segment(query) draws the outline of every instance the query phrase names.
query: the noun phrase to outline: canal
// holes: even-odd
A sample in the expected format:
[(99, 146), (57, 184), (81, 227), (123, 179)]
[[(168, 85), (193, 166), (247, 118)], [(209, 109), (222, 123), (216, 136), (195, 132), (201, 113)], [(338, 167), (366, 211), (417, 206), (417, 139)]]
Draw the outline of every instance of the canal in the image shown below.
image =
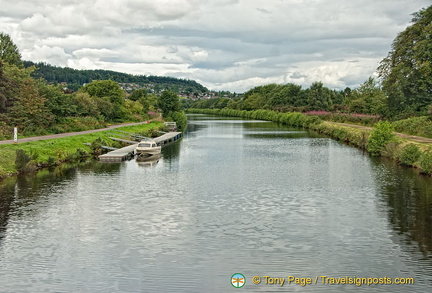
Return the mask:
[[(432, 179), (417, 174), (415, 170), (398, 166), (390, 161), (371, 158), (360, 150), (306, 130), (286, 127), (271, 122), (193, 115), (189, 117), (188, 131), (182, 140), (164, 148), (162, 156), (157, 162), (138, 162), (134, 160), (119, 164), (106, 164), (95, 162), (72, 166), (63, 165), (59, 168), (7, 179), (0, 183), (0, 292), (242, 292), (361, 292), (429, 292), (432, 282)], [(398, 278), (414, 278), (416, 284), (404, 285), (331, 284), (327, 282), (350, 282), (359, 278), (378, 278), (372, 282), (394, 282)], [(238, 290), (231, 283), (234, 273), (242, 273), (246, 279), (244, 287)], [(311, 277), (312, 283), (305, 286), (286, 283), (289, 275), (304, 280)], [(284, 286), (271, 284), (272, 278), (284, 278)], [(253, 284), (253, 276), (260, 277), (260, 284)]]

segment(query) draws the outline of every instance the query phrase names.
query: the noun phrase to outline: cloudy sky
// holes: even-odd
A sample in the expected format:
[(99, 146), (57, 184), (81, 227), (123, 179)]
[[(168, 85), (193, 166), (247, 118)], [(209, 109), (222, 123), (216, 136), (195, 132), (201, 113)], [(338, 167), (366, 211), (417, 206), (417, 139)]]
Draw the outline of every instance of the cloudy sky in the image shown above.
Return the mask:
[(373, 75), (380, 60), (387, 55), (394, 38), (410, 24), (411, 14), (432, 4), (432, 0), (32, 0), (0, 0), (0, 31), (8, 33), (20, 49), (23, 59), (80, 69), (106, 69), (136, 74), (170, 76), (196, 80), (210, 89), (242, 92), (254, 86), (271, 83), (293, 83), (308, 87), (313, 81), (321, 81), (328, 87), (338, 89), (357, 86)]

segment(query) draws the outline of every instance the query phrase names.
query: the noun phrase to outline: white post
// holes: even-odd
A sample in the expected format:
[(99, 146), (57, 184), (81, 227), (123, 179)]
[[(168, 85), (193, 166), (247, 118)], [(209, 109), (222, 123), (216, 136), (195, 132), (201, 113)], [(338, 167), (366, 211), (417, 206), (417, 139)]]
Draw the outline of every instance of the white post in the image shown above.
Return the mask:
[(14, 143), (16, 144), (18, 140), (18, 134), (17, 127), (14, 127)]

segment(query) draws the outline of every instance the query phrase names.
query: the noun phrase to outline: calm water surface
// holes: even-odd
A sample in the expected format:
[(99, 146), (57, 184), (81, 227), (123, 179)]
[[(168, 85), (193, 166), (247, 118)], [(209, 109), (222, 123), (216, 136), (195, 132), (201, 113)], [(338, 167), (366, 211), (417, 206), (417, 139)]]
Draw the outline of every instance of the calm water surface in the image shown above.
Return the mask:
[[(432, 282), (432, 180), (416, 174), (414, 170), (400, 167), (391, 162), (373, 159), (356, 149), (319, 135), (266, 122), (199, 116), (190, 116), (189, 130), (181, 141), (163, 149), (163, 157), (157, 162), (138, 163), (134, 160), (120, 164), (102, 164), (95, 162), (79, 166), (62, 168), (6, 180), (0, 184), (0, 292), (241, 292), (354, 292), (429, 292)], [(290, 275), (300, 277), (415, 277), (415, 285), (375, 285), (371, 286), (339, 285), (279, 285), (252, 284), (252, 276), (286, 277)], [(234, 288), (229, 281), (234, 272), (246, 275), (246, 285), (241, 289)]]

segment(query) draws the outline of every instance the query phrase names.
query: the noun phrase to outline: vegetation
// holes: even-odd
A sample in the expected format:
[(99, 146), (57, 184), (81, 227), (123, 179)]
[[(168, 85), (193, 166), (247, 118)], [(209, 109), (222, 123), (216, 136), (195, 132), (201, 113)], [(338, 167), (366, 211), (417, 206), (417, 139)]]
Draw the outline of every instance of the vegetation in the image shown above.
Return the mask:
[(394, 141), (396, 136), (393, 132), (394, 129), (390, 123), (386, 121), (379, 121), (375, 126), (369, 137), (367, 149), (371, 154), (375, 156), (379, 156), (386, 145)]
[(423, 171), (427, 174), (432, 175), (432, 152), (429, 152), (422, 155), (420, 161), (420, 166)]
[(230, 99), (226, 98), (219, 98), (208, 100), (200, 100), (193, 102), (188, 105), (191, 108), (206, 109), (220, 109), (227, 108), (237, 110), (247, 110), (247, 111), (260, 109), (271, 110), (281, 112), (299, 112), (324, 111), (330, 113), (327, 111), (350, 113), (357, 113), (373, 115), (373, 119), (378, 120), (380, 116), (385, 114), (385, 95), (381, 90), (379, 84), (372, 78), (370, 78), (356, 90), (346, 89), (343, 91), (332, 90), (326, 87), (320, 82), (315, 82), (308, 89), (304, 89), (300, 86), (289, 83), (284, 85), (273, 84), (256, 87), (244, 93), (243, 98)]
[(394, 127), (395, 131), (408, 134), (413, 135), (432, 138), (432, 122), (430, 117), (424, 116), (419, 117), (413, 117), (401, 120), (395, 121), (392, 123)]
[(388, 97), (387, 107), (389, 116), (394, 117), (406, 117), (410, 115), (425, 115), (432, 102), (432, 43), (431, 39), (432, 29), (432, 6), (415, 13), (412, 22), (413, 24), (407, 28), (397, 36), (393, 43), (392, 48), (387, 57), (382, 60), (378, 70), (382, 81), (383, 89)]
[(409, 144), (404, 147), (401, 151), (401, 153), (399, 159), (400, 163), (404, 165), (410, 166), (412, 165), (419, 160), (422, 154), (420, 150), (417, 146), (413, 144)]
[(45, 63), (34, 63), (30, 61), (24, 61), (25, 67), (32, 67), (37, 68), (33, 71), (32, 76), (37, 79), (41, 78), (52, 84), (58, 84), (65, 83), (69, 89), (77, 90), (85, 84), (91, 83), (94, 80), (111, 80), (120, 83), (132, 83), (151, 90), (157, 93), (169, 89), (179, 92), (194, 93), (205, 93), (209, 90), (195, 81), (170, 77), (136, 75), (134, 75), (106, 70), (80, 70), (69, 68), (56, 67)]
[(2, 33), (0, 33), (0, 59), (10, 64), (13, 64), (17, 66), (21, 67), (23, 64), (21, 60), (21, 55), (17, 47), (13, 42), (9, 35)]

